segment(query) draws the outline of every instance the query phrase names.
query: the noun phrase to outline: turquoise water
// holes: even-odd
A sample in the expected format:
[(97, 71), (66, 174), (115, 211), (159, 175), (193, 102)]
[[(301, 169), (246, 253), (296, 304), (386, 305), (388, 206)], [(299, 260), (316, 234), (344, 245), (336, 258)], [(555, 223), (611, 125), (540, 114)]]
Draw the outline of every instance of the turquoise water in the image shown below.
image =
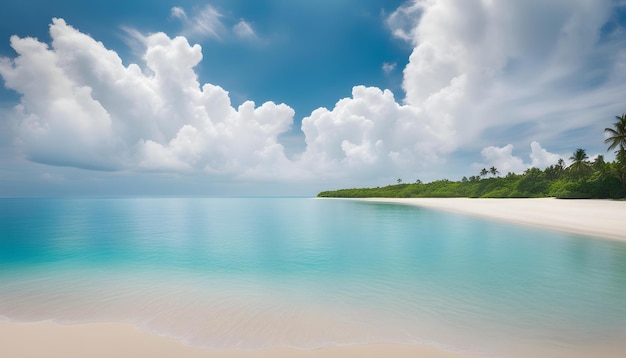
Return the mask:
[(361, 343), (425, 343), (449, 349), (498, 356), (515, 356), (516, 349), (578, 351), (579, 347), (620, 343), (626, 339), (626, 243), (593, 239), (572, 234), (507, 224), (402, 205), (302, 198), (119, 198), (111, 199), (0, 199), (0, 318), (15, 321), (53, 320), (60, 323), (128, 321), (147, 331), (171, 336), (193, 345), (217, 348), (290, 346), (304, 348)]

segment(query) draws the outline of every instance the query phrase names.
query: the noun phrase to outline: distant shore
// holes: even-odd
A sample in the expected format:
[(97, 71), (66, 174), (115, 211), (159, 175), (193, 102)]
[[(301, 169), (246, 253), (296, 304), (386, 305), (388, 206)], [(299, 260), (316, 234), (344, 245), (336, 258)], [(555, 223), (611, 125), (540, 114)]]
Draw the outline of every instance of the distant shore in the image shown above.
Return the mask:
[(617, 240), (626, 241), (626, 233), (624, 221), (626, 217), (626, 201), (581, 199), (583, 200), (546, 198), (520, 199), (496, 199), (446, 198), (364, 198), (360, 199), (344, 199), (373, 202), (392, 203), (417, 206), (462, 214), (470, 215), (528, 225)]
[(301, 350), (290, 348), (276, 348), (264, 350), (209, 350), (186, 346), (174, 339), (145, 333), (126, 323), (96, 323), (72, 325), (60, 325), (49, 322), (25, 323), (0, 322), (0, 356), (7, 357), (33, 358), (46, 357), (82, 358), (137, 357), (166, 358), (176, 357), (185, 358), (360, 358), (411, 358), (415, 357), (432, 358), (470, 358), (474, 356), (452, 353), (426, 346), (381, 344), (332, 347), (313, 350)]

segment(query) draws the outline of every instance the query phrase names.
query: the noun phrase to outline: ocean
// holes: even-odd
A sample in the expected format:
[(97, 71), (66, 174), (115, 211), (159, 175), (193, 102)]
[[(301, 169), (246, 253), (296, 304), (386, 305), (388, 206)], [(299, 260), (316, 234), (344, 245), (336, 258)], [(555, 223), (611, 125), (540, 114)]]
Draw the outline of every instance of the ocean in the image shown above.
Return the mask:
[(492, 356), (528, 356), (529, 352), (576, 352), (586, 347), (621, 344), (626, 341), (626, 243), (446, 213), (412, 206), (342, 200), (303, 198), (58, 198), (36, 199), (0, 198), (0, 320), (26, 322), (49, 320), (62, 324), (117, 321), (132, 323), (142, 330), (172, 337), (194, 347), (255, 349), (284, 346), (308, 349), (338, 345), (376, 343), (427, 344), (449, 350)]

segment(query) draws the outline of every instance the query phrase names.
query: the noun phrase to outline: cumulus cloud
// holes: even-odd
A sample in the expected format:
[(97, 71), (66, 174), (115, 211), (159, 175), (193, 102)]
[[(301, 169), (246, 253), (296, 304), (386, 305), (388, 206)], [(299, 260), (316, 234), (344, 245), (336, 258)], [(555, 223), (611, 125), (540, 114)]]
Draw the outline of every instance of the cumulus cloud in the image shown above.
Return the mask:
[(251, 101), (233, 109), (227, 92), (218, 86), (207, 84), (200, 86), (194, 68), (203, 58), (200, 45), (190, 45), (184, 37), (170, 38), (161, 32), (146, 37), (145, 70), (134, 64), (125, 67), (118, 55), (90, 37), (69, 26), (61, 19), (54, 19), (50, 29), (52, 40), (51, 47), (32, 38), (11, 37), (11, 44), (18, 55), (13, 61), (5, 58), (0, 62), (0, 75), (5, 79), (5, 85), (21, 94), (21, 100), (12, 113), (15, 131), (15, 143), (28, 159), (41, 163), (91, 169), (117, 170), (198, 171), (218, 175), (245, 176), (248, 171), (276, 173), (289, 164), (277, 139), (278, 135), (291, 129), (294, 111), (285, 104), (265, 103), (258, 107)]
[[(403, 72), (404, 98), (398, 99), (389, 91), (373, 87), (355, 86), (350, 97), (338, 100), (333, 109), (319, 108), (301, 121), (307, 148), (288, 160), (277, 137), (292, 127), (294, 111), (285, 104), (246, 102), (234, 109), (226, 90), (211, 84), (200, 84), (194, 68), (203, 60), (200, 45), (190, 45), (186, 37), (171, 38), (162, 33), (136, 36), (145, 46), (144, 65), (124, 65), (117, 53), (56, 18), (50, 28), (51, 46), (35, 39), (13, 37), (10, 42), (19, 56), (0, 60), (0, 73), (7, 86), (23, 96), (11, 115), (16, 146), (32, 161), (90, 169), (202, 172), (233, 177), (262, 178), (282, 177), (317, 178), (395, 177), (444, 163), (450, 154), (459, 149), (476, 151), (496, 141), (512, 144), (482, 149), (485, 166), (496, 166), (501, 172), (522, 171), (529, 166), (546, 166), (558, 160), (558, 155), (545, 151), (538, 142), (559, 148), (576, 148), (587, 132), (597, 131), (600, 144), (604, 120), (624, 111), (620, 107), (626, 95), (626, 47), (619, 23), (611, 24), (615, 3), (609, 0), (499, 1), (412, 0), (385, 18), (393, 36), (408, 42), (414, 48)], [(183, 35), (222, 38), (231, 31), (240, 37), (255, 36), (252, 27), (245, 20), (230, 24), (219, 11), (209, 5), (191, 15), (178, 6), (171, 9), (170, 16), (184, 23)], [(514, 145), (531, 143), (530, 163), (513, 154)], [(389, 63), (383, 69), (394, 70)]]
[(542, 169), (549, 166), (557, 163), (560, 159), (564, 159), (559, 154), (551, 153), (541, 147), (541, 145), (537, 142), (531, 142), (531, 151), (530, 155), (531, 161), (531, 165), (529, 166), (536, 167)]
[(482, 168), (496, 167), (502, 173), (521, 173), (531, 167), (542, 169), (551, 165), (557, 164), (558, 160), (563, 158), (560, 155), (549, 152), (541, 147), (537, 141), (530, 144), (531, 151), (530, 156), (531, 162), (526, 164), (521, 157), (513, 155), (514, 146), (510, 144), (502, 147), (490, 146), (482, 149), (481, 154), (485, 162), (481, 163), (475, 163), (473, 166), (475, 170)]
[(355, 86), (352, 92), (352, 97), (339, 100), (332, 110), (321, 108), (316, 110), (303, 120), (302, 127), (306, 140), (306, 150), (300, 161), (316, 172), (328, 175), (343, 175), (347, 172), (358, 174), (368, 173), (379, 175), (386, 172), (413, 171), (440, 160), (440, 153), (448, 152), (452, 148), (446, 141), (447, 128), (440, 122), (433, 120), (423, 113), (421, 109), (411, 106), (398, 104), (390, 90), (383, 90), (373, 87)]
[(507, 173), (509, 172), (518, 173), (522, 172), (529, 167), (527, 166), (520, 157), (514, 156), (512, 153), (514, 146), (510, 144), (503, 147), (490, 146), (481, 150), (481, 155), (485, 161), (484, 163), (475, 164), (473, 168), (488, 168), (494, 166), (502, 173)]
[[(462, 146), (474, 142), (491, 140), (484, 134), (494, 127), (507, 135), (513, 135), (507, 130), (523, 123), (529, 130), (518, 141), (527, 143), (540, 137), (544, 141), (558, 141), (560, 132), (591, 126), (601, 132), (602, 124), (588, 120), (606, 117), (612, 113), (621, 113), (619, 107), (626, 92), (624, 64), (624, 41), (621, 36), (601, 35), (611, 19), (614, 4), (609, 0), (560, 0), (548, 2), (540, 0), (519, 1), (511, 0), (494, 1), (414, 0), (401, 7), (387, 18), (395, 36), (410, 42), (414, 47), (404, 74), (405, 104), (424, 108), (429, 106), (445, 115), (461, 135), (450, 139)], [(456, 97), (452, 106), (446, 106), (441, 100), (452, 95)]]
[(305, 151), (292, 160), (287, 159), (277, 137), (291, 129), (294, 112), (288, 105), (268, 102), (258, 107), (247, 101), (237, 108), (232, 107), (228, 93), (217, 85), (199, 83), (194, 67), (203, 59), (200, 45), (190, 45), (185, 37), (171, 38), (162, 33), (136, 37), (144, 44), (145, 69), (136, 64), (124, 65), (117, 53), (57, 18), (50, 27), (51, 46), (32, 38), (12, 37), (12, 45), (18, 56), (14, 59), (3, 59), (0, 70), (6, 86), (22, 94), (22, 99), (13, 111), (16, 145), (28, 159), (40, 163), (106, 170), (136, 170), (186, 172), (201, 172), (232, 177), (266, 178), (343, 177), (367, 173), (377, 176), (381, 172), (412, 171), (441, 160), (441, 155), (455, 148), (446, 139), (453, 130), (445, 119), (413, 106), (399, 104), (390, 91), (371, 87), (355, 86), (351, 98), (340, 99), (332, 110), (320, 108), (303, 120), (302, 128), (307, 145)]

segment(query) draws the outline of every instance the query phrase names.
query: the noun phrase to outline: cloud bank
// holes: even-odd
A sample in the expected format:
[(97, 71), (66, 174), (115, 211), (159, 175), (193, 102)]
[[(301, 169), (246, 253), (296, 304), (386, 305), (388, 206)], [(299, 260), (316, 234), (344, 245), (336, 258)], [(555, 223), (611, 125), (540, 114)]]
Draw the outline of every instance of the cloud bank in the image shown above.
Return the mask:
[(23, 95), (12, 116), (16, 144), (28, 159), (40, 163), (91, 169), (116, 170), (201, 171), (222, 175), (239, 175), (258, 167), (267, 169), (286, 161), (282, 148), (276, 137), (290, 128), (294, 111), (286, 105), (267, 102), (258, 107), (247, 101), (237, 108), (232, 108), (227, 91), (208, 83), (200, 86), (194, 68), (203, 58), (200, 45), (191, 46), (184, 37), (170, 38), (162, 33), (146, 36), (145, 69), (133, 64), (125, 67), (118, 55), (90, 37), (69, 26), (61, 19), (54, 19), (50, 29), (52, 40), (51, 47), (32, 38), (11, 37), (11, 45), (19, 55), (15, 60), (2, 59), (0, 72), (7, 86)]
[(7, 86), (23, 96), (13, 112), (15, 144), (29, 160), (40, 163), (89, 169), (173, 172), (203, 172), (213, 175), (247, 179), (334, 178), (364, 173), (375, 174), (380, 171), (438, 161), (439, 153), (449, 151), (440, 124), (430, 123), (420, 108), (398, 104), (391, 91), (361, 86), (354, 87), (352, 97), (339, 100), (333, 110), (319, 108), (301, 122), (307, 146), (304, 152), (289, 161), (277, 136), (292, 129), (294, 112), (288, 105), (268, 102), (258, 106), (249, 101), (234, 109), (227, 92), (218, 86), (199, 83), (194, 67), (202, 60), (201, 46), (189, 44), (185, 37), (170, 38), (161, 32), (142, 38), (145, 43), (144, 67), (134, 64), (125, 66), (116, 52), (106, 49), (103, 44), (70, 26), (63, 19), (54, 19), (50, 27), (51, 47), (33, 38), (11, 37), (11, 45), (18, 55), (15, 59), (1, 59), (0, 72)]
[(533, 167), (538, 168), (542, 170), (549, 166), (557, 164), (560, 159), (566, 160), (565, 157), (557, 154), (551, 153), (541, 147), (539, 143), (535, 141), (530, 144), (531, 151), (529, 156), (531, 160), (528, 164), (523, 158), (513, 155), (514, 146), (511, 144), (501, 147), (490, 146), (485, 148), (481, 151), (481, 155), (484, 159), (484, 163), (475, 163), (473, 166), (476, 172), (482, 168), (496, 167), (503, 175), (510, 172), (518, 174), (523, 172), (527, 169)]
[(609, 0), (506, 1), (489, 1), (417, 0), (408, 3), (389, 16), (388, 23), (394, 35), (413, 44), (414, 48), (404, 72), (405, 103), (426, 109), (449, 121), (456, 134), (450, 139), (462, 146), (473, 143), (494, 141), (493, 132), (510, 138), (522, 126), (527, 133), (521, 142), (526, 145), (533, 140), (557, 141), (560, 133), (588, 126), (604, 114), (621, 111), (620, 104), (626, 93), (624, 64), (625, 46), (621, 29), (614, 18), (615, 3)]
[[(294, 111), (286, 104), (245, 102), (235, 109), (226, 90), (211, 84), (200, 84), (195, 68), (202, 60), (202, 50), (182, 36), (171, 38), (162, 32), (142, 37), (145, 48), (142, 64), (125, 65), (117, 53), (57, 18), (50, 26), (51, 45), (32, 38), (10, 38), (17, 57), (0, 59), (0, 73), (7, 87), (21, 94), (21, 99), (8, 117), (14, 144), (27, 159), (43, 164), (112, 171), (203, 173), (213, 176), (251, 180), (399, 177), (442, 166), (457, 150), (475, 150), (502, 172), (523, 170), (529, 166), (547, 166), (560, 158), (542, 148), (539, 142), (570, 148), (578, 147), (583, 133), (597, 130), (601, 142), (603, 120), (623, 110), (618, 107), (626, 94), (626, 49), (619, 24), (612, 18), (616, 4), (608, 0), (561, 0), (553, 1), (416, 0), (408, 2), (385, 18), (392, 35), (410, 43), (414, 49), (403, 72), (405, 97), (399, 100), (389, 90), (355, 85), (349, 98), (339, 99), (333, 109), (319, 108), (303, 119), (301, 128), (306, 146), (303, 152), (288, 158), (279, 138), (294, 126)], [(218, 38), (225, 29), (219, 12), (209, 7), (190, 19), (182, 8), (174, 7), (170, 16), (185, 23), (187, 33)], [(242, 19), (231, 30), (242, 37), (256, 36), (250, 24)], [(530, 164), (512, 155), (513, 146), (530, 144)]]

